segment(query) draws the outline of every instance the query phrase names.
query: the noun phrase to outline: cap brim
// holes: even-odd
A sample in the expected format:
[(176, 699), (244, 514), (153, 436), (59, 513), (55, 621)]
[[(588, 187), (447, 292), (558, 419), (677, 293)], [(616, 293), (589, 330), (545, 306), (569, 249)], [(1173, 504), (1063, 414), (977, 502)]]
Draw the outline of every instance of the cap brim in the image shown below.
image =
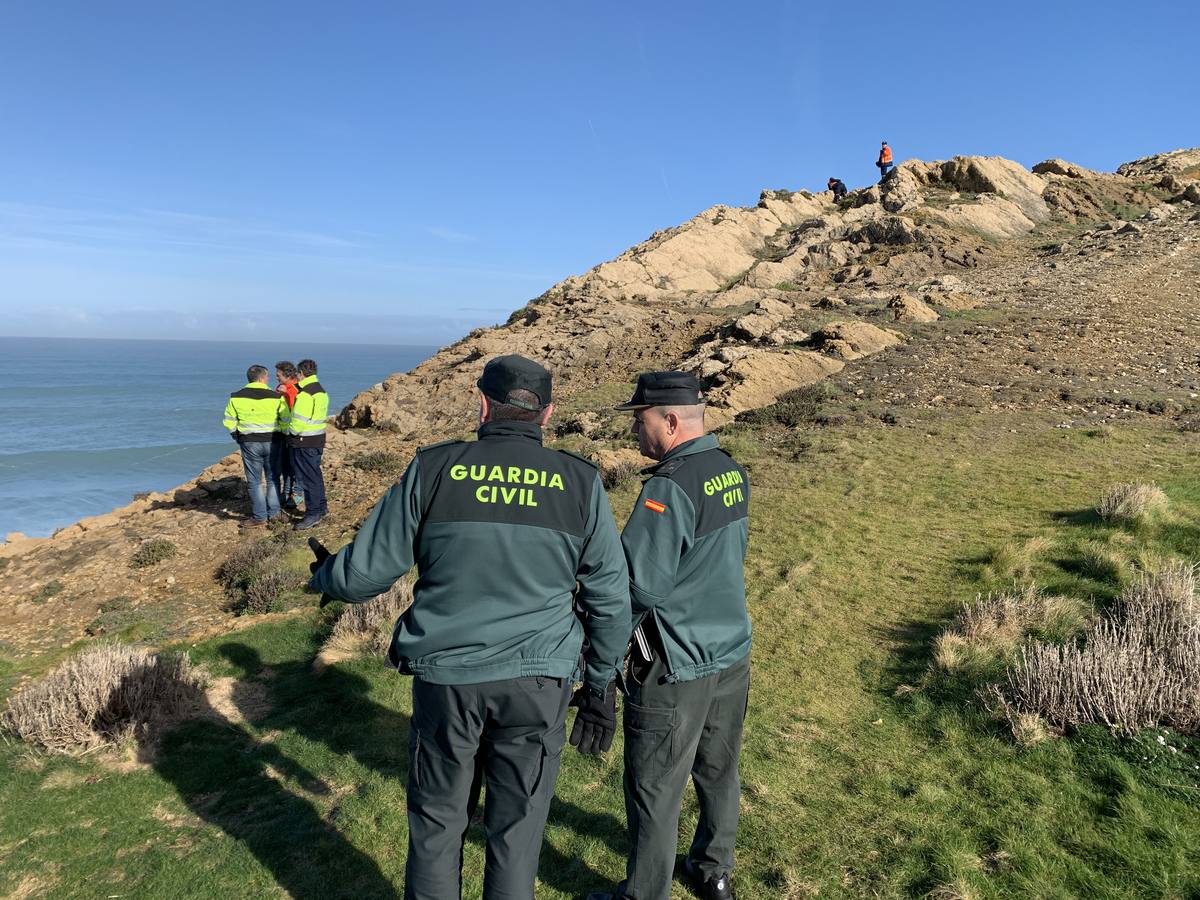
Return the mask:
[(613, 407), (614, 410), (619, 411), (632, 411), (649, 408), (653, 404), (643, 403), (634, 403), (632, 401), (620, 404)]

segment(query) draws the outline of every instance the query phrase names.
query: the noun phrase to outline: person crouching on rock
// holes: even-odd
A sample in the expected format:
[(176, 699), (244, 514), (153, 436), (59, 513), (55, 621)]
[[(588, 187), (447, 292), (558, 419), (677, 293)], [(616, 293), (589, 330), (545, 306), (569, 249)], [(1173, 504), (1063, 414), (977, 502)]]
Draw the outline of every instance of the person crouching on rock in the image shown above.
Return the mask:
[(283, 449), (283, 434), (288, 412), (286, 400), (268, 385), (268, 369), (260, 365), (253, 365), (246, 371), (247, 385), (231, 394), (225, 410), (223, 423), (240, 448), (253, 517), (243, 524), (248, 527), (259, 527), (282, 517), (277, 486)]
[(833, 198), (835, 203), (840, 201), (847, 195), (847, 189), (844, 183), (839, 179), (831, 177), (827, 183), (827, 189), (833, 192)]

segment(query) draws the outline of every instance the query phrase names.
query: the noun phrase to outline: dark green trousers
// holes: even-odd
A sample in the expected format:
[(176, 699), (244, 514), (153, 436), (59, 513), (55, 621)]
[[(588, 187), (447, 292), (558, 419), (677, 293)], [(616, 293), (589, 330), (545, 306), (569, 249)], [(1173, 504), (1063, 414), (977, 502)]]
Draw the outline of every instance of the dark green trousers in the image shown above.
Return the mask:
[(674, 684), (659, 682), (667, 670), (660, 657), (647, 666), (632, 666), (624, 707), (625, 799), (631, 846), (626, 879), (619, 892), (632, 900), (666, 900), (670, 895), (682, 798), (689, 774), (697, 792), (700, 818), (688, 855), (705, 878), (732, 873), (740, 797), (738, 766), (749, 687), (749, 655), (726, 670), (702, 679)]
[(436, 685), (414, 678), (407, 807), (410, 838), (405, 878), (405, 900), (458, 900), (461, 895), (461, 873), (464, 839), (481, 783), (486, 784), (484, 823), (487, 839), (483, 897), (489, 900), (532, 900), (543, 832), (560, 765), (565, 736), (565, 717), (572, 685), (554, 677), (529, 677), (470, 685)]

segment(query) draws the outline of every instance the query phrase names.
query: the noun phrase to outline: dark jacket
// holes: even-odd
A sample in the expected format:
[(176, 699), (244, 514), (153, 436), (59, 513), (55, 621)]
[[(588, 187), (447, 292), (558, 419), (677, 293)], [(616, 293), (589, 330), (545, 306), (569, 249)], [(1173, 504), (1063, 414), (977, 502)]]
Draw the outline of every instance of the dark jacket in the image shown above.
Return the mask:
[(529, 676), (574, 677), (585, 629), (572, 609), (573, 596), (588, 615), (586, 629), (590, 644), (584, 681), (593, 689), (602, 690), (612, 681), (632, 630), (626, 568), (612, 513), (595, 465), (579, 456), (542, 447), (540, 427), (531, 423), (495, 422), (480, 426), (477, 441), (451, 441), (420, 449), (399, 483), (388, 491), (365, 521), (354, 541), (329, 560), (313, 577), (311, 587), (348, 602), (363, 602), (385, 591), (415, 563), (418, 569), (413, 603), (396, 624), (388, 659), (401, 671), (438, 684), (467, 684)]
[(743, 564), (748, 543), (749, 480), (744, 469), (720, 448), (715, 435), (704, 435), (674, 448), (657, 465), (644, 471), (649, 475), (621, 538), (628, 564), (634, 621), (652, 616), (664, 652), (670, 681), (689, 681), (717, 673), (745, 657), (751, 646), (751, 628), (746, 606)]

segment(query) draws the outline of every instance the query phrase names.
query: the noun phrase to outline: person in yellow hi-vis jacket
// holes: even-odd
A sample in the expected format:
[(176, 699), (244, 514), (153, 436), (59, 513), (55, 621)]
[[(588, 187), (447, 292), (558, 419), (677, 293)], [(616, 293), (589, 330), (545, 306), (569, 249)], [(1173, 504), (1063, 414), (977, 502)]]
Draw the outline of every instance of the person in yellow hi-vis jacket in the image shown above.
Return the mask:
[(287, 402), (268, 383), (268, 370), (259, 364), (248, 368), (246, 386), (232, 393), (225, 409), (223, 424), (240, 447), (253, 517), (245, 522), (246, 527), (265, 526), (267, 522), (282, 517), (277, 485), (284, 446), (282, 431), (287, 420)]
[(325, 489), (321, 467), (329, 405), (329, 397), (317, 379), (317, 363), (310, 359), (305, 359), (296, 364), (302, 379), (296, 385), (298, 391), (294, 405), (291, 410), (288, 428), (288, 442), (293, 467), (304, 488), (305, 517), (293, 527), (298, 531), (314, 527), (327, 513)]

